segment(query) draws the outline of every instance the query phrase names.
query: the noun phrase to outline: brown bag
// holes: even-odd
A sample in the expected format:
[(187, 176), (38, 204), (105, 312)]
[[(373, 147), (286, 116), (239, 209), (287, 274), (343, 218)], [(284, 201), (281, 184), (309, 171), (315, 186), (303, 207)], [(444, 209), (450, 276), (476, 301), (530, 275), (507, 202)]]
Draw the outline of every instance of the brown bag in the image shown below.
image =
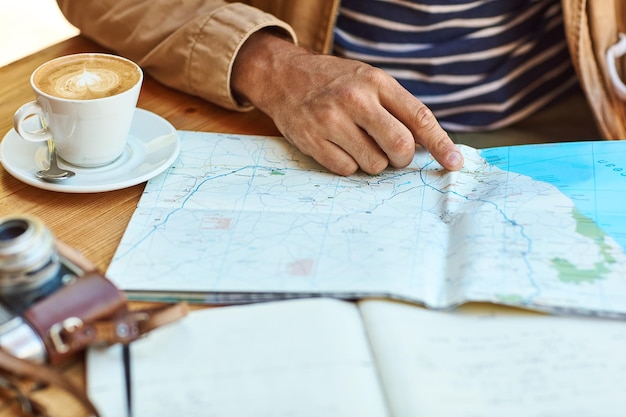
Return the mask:
[(626, 139), (626, 87), (621, 80), (625, 79), (626, 59), (620, 56), (626, 52), (626, 42), (619, 45), (620, 33), (626, 33), (626, 0), (562, 0), (562, 4), (567, 40), (573, 63), (578, 75), (579, 80), (594, 114), (599, 130), (605, 139)]

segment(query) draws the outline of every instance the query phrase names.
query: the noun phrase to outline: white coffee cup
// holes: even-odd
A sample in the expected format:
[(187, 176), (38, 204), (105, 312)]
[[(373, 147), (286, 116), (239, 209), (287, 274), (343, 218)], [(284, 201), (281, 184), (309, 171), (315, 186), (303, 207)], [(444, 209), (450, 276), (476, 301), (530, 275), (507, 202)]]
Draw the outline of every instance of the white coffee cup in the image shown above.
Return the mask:
[(143, 79), (143, 73), (139, 66), (130, 60), (115, 55), (94, 53), (87, 53), (64, 56), (44, 63), (31, 74), (30, 83), (37, 100), (25, 104), (17, 110), (14, 116), (14, 129), (25, 140), (35, 142), (53, 140), (59, 156), (68, 163), (83, 167), (95, 167), (109, 164), (122, 155), (127, 144), (128, 136), (138, 99)]

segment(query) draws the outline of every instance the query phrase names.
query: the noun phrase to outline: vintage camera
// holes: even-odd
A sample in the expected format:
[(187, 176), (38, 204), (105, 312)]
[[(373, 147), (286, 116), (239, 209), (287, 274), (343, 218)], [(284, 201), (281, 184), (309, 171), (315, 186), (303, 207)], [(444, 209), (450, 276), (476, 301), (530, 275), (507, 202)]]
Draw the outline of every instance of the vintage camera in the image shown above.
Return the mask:
[(48, 228), (40, 221), (32, 217), (22, 216), (18, 217), (9, 217), (0, 219), (0, 301), (16, 313), (21, 314), (36, 301), (51, 294), (84, 273), (81, 269), (67, 260), (58, 253), (54, 236)]
[(70, 260), (72, 250), (56, 240), (52, 233), (39, 219), (29, 216), (8, 216), (0, 219), (0, 347), (18, 357), (41, 363), (59, 363), (76, 353), (63, 341), (62, 333), (78, 327), (84, 322), (112, 315), (125, 304), (125, 297), (110, 281), (93, 270), (87, 271), (77, 262)]

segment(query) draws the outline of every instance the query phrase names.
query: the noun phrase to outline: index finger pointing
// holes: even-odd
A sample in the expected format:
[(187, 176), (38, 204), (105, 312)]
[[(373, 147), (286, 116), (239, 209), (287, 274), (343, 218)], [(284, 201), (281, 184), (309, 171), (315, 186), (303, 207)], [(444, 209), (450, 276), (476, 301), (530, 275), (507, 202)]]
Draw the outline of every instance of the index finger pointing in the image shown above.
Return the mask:
[(410, 130), (414, 137), (416, 142), (424, 146), (443, 167), (450, 170), (457, 170), (463, 167), (463, 156), (445, 131), (440, 125), (432, 112), (428, 107), (406, 90), (398, 83), (392, 98), (388, 95), (391, 90), (381, 91), (381, 100), (383, 105), (399, 120)]
[(415, 111), (414, 121), (407, 125), (414, 134), (416, 141), (426, 147), (437, 161), (445, 168), (451, 170), (458, 170), (462, 168), (463, 164), (463, 156), (445, 131), (439, 124), (431, 110), (420, 102), (421, 106)]

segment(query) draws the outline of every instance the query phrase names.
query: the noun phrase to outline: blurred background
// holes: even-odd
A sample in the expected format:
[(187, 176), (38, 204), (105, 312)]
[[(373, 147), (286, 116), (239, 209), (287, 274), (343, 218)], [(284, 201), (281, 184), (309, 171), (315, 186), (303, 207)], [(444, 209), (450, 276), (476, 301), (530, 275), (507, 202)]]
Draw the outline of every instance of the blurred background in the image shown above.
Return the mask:
[(78, 30), (66, 21), (59, 9), (55, 0), (0, 0), (0, 67), (4, 66), (25, 56), (78, 34)]

